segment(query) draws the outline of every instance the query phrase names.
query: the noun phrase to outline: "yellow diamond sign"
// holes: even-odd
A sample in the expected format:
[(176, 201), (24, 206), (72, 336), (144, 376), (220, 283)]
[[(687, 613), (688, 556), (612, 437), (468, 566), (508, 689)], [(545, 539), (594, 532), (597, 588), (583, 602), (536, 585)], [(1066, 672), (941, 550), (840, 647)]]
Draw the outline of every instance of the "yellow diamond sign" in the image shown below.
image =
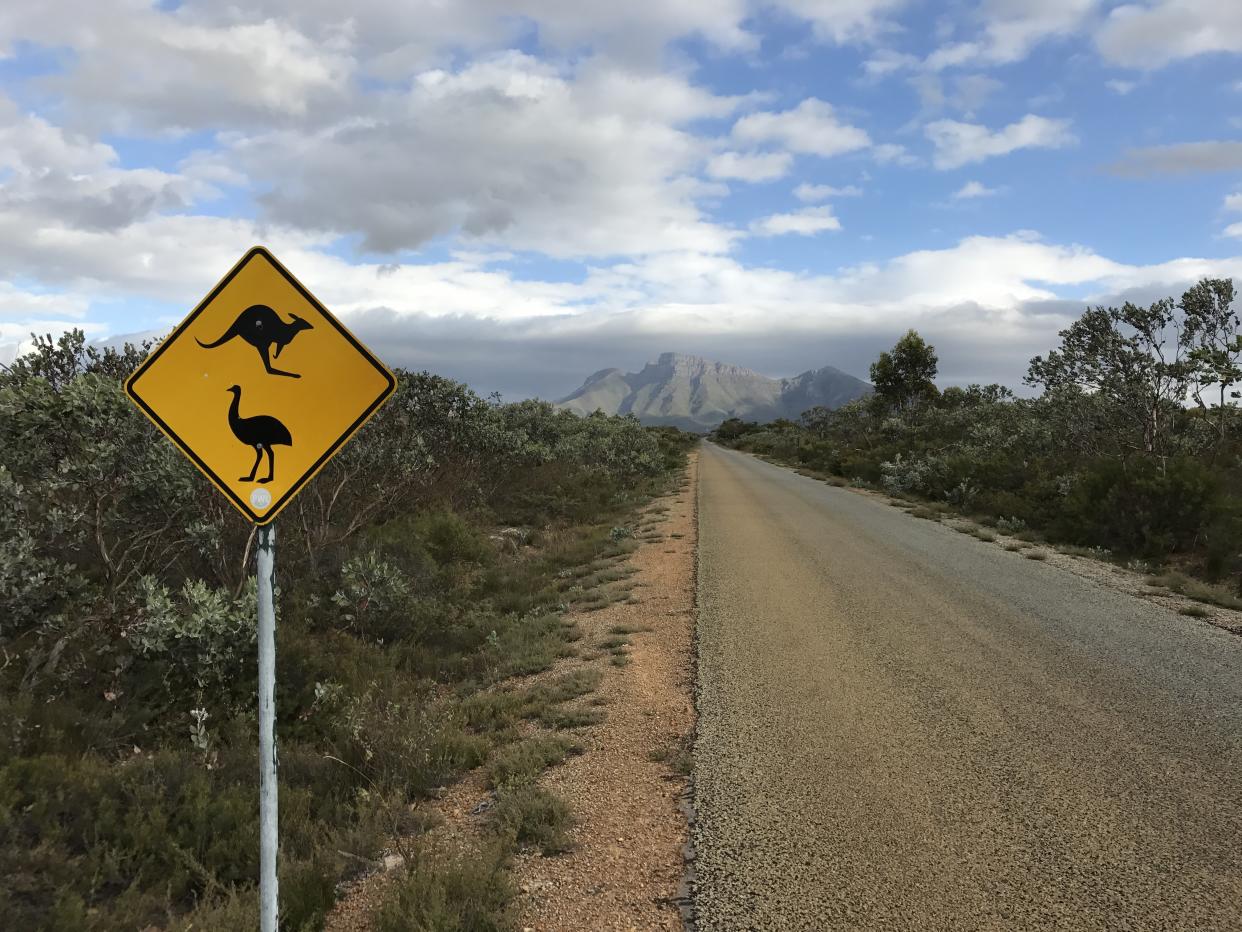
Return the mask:
[(394, 375), (264, 248), (252, 248), (211, 292), (148, 357), (125, 384), (128, 396), (253, 523), (267, 524), (375, 412), (397, 387)]

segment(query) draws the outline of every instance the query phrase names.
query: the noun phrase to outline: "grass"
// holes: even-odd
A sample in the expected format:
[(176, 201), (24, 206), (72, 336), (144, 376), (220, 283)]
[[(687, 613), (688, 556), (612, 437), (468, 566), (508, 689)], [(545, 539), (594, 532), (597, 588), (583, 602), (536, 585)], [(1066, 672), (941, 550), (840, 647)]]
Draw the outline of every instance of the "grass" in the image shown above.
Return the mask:
[(553, 734), (535, 736), (510, 745), (498, 751), (487, 765), (488, 785), (495, 789), (532, 784), (545, 769), (560, 763), (573, 754), (581, 753), (582, 746), (568, 737)]
[(589, 707), (567, 708), (558, 707), (546, 711), (538, 717), (545, 726), (561, 729), (576, 729), (600, 724), (606, 716), (604, 711), (598, 708)]
[(1037, 561), (1046, 561), (1048, 558), (1048, 553), (1040, 550), (1030, 550), (1024, 553), (1025, 558)]
[(656, 748), (650, 755), (650, 759), (654, 762), (666, 764), (671, 771), (681, 776), (689, 776), (693, 771), (693, 755), (692, 746), (693, 740), (691, 735), (685, 735), (674, 743)]
[[(513, 844), (539, 849), (543, 855), (556, 855), (570, 850), (572, 844), (567, 831), (572, 823), (572, 815), (566, 803), (540, 787), (529, 785), (500, 792), (491, 813), (490, 827), (497, 835)], [(463, 928), (458, 925), (445, 928)]]
[(614, 625), (609, 628), (609, 634), (614, 635), (629, 635), (637, 633), (646, 632), (653, 629), (649, 626), (625, 623)]
[(1184, 607), (1179, 610), (1179, 614), (1186, 616), (1198, 618), (1210, 618), (1212, 613), (1201, 605), (1192, 605)]
[[(475, 932), (503, 932), (514, 927), (513, 903), (515, 892), (507, 874), (507, 859), (504, 843), (493, 842), (476, 851), (455, 851), (425, 842), (418, 845), (399, 876), (385, 886), (383, 898), (373, 916), (375, 932), (448, 932), (452, 930)], [(254, 922), (229, 927), (235, 929), (254, 928)]]
[(1154, 588), (1164, 588), (1185, 596), (1194, 601), (1242, 611), (1242, 600), (1224, 588), (1193, 579), (1177, 571), (1170, 571), (1165, 573), (1148, 577), (1145, 584)]

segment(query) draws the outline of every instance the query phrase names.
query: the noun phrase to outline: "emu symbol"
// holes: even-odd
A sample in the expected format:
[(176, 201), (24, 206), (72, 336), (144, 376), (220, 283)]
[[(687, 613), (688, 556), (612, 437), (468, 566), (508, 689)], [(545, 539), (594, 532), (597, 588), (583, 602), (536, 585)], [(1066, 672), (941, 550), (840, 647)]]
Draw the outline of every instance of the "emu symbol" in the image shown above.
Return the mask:
[(269, 467), (267, 477), (256, 480), (261, 483), (271, 482), (274, 477), (274, 452), (272, 448), (277, 445), (292, 446), (292, 440), (289, 430), (278, 420), (272, 416), (264, 415), (242, 418), (239, 413), (241, 389), (237, 384), (226, 390), (234, 396), (228, 414), (229, 427), (238, 441), (255, 449), (256, 459), (249, 475), (238, 480), (242, 482), (254, 481), (264, 452), (267, 452)]

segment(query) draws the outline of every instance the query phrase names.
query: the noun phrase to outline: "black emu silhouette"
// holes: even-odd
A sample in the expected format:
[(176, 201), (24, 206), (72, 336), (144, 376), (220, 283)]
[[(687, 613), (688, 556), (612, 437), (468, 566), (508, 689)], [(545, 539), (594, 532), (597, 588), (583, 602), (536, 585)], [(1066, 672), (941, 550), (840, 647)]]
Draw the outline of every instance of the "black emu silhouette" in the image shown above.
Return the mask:
[(226, 390), (234, 395), (228, 414), (229, 425), (235, 437), (243, 444), (254, 447), (256, 451), (256, 460), (249, 475), (238, 480), (244, 482), (254, 481), (263, 453), (267, 452), (269, 463), (268, 477), (256, 480), (262, 484), (273, 480), (274, 474), (274, 454), (272, 447), (276, 445), (292, 445), (291, 435), (287, 428), (276, 418), (265, 415), (243, 418), (239, 414), (239, 407), (241, 391), (240, 386), (234, 385)]
[(215, 348), (238, 336), (258, 350), (266, 370), (270, 374), (295, 378), (300, 378), (299, 374), (273, 369), (269, 356), (271, 349), (275, 345), (274, 357), (278, 358), (284, 346), (291, 342), (297, 334), (303, 330), (313, 329), (311, 324), (296, 315), (291, 315), (292, 320), (288, 324), (282, 321), (276, 311), (265, 305), (255, 304), (242, 311), (224, 335), (212, 343), (204, 343), (198, 339), (199, 345), (207, 349)]

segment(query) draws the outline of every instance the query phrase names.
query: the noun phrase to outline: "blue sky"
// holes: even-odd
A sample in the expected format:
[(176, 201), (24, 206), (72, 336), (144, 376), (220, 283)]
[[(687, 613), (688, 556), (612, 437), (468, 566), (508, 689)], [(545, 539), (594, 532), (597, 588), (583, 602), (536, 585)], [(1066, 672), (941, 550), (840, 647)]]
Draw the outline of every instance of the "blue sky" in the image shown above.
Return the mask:
[(28, 333), (80, 326), (97, 338), (158, 333), (187, 312), (248, 246), (262, 241), (394, 364), (430, 368), (488, 391), (559, 396), (601, 366), (635, 368), (664, 350), (698, 353), (782, 376), (829, 363), (863, 376), (872, 356), (911, 326), (941, 349), (943, 382), (1020, 381), (1028, 357), (1047, 348), (1085, 304), (1175, 295), (1202, 275), (1242, 276), (1242, 5), (1206, 0), (991, 0), (945, 3), (892, 0), (639, 0), (623, 5), (480, 1), (458, 4), (269, 0), (229, 7), (204, 0), (156, 4), (133, 0), (47, 0), (0, 13), (0, 359), (19, 351)]

